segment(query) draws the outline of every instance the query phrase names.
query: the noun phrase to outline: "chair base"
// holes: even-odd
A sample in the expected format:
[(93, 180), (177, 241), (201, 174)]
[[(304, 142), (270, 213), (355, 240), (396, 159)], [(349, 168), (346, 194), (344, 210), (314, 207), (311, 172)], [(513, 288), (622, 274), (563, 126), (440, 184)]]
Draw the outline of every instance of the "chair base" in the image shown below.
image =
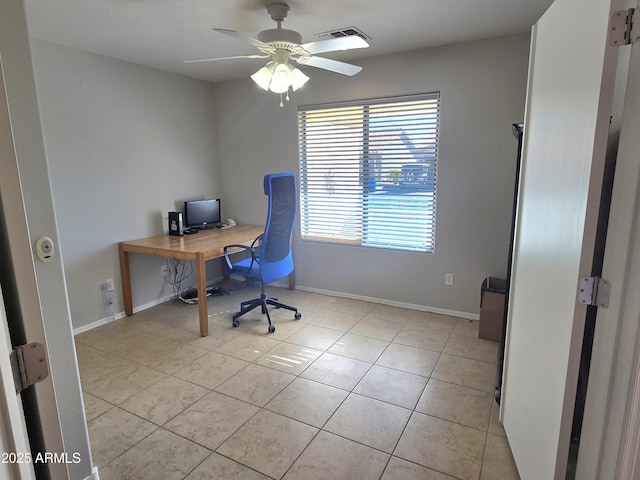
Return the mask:
[(269, 297), (264, 293), (264, 288), (261, 288), (261, 297), (255, 299), (241, 302), (240, 307), (241, 307), (240, 311), (233, 315), (232, 327), (238, 327), (239, 323), (237, 319), (247, 313), (260, 306), (262, 310), (262, 314), (266, 314), (269, 326), (268, 327), (269, 334), (275, 332), (275, 327), (271, 321), (268, 309), (268, 304), (277, 308), (283, 308), (295, 312), (294, 318), (297, 320), (301, 318), (301, 314), (296, 307), (293, 307), (283, 303), (279, 302), (277, 298)]

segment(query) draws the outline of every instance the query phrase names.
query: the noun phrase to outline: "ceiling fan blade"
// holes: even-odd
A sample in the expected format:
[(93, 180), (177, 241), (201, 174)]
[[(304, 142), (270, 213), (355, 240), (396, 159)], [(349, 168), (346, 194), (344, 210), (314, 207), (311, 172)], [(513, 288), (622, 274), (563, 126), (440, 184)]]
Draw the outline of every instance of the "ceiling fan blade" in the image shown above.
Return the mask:
[(238, 56), (220, 57), (204, 59), (200, 59), (183, 61), (182, 63), (195, 63), (215, 61), (221, 60), (238, 59), (252, 59), (269, 58), (271, 55), (259, 55), (244, 55)]
[(350, 36), (339, 37), (308, 43), (301, 45), (303, 49), (312, 54), (328, 52), (340, 50), (346, 50), (369, 47), (369, 44), (363, 38), (357, 35), (348, 35)]
[(249, 36), (243, 33), (232, 30), (227, 29), (213, 28), (213, 30), (226, 35), (242, 40), (256, 47), (268, 48), (272, 48), (272, 46), (259, 40)]
[(349, 76), (353, 76), (362, 70), (362, 67), (322, 57), (310, 56), (312, 57), (301, 57), (295, 60), (302, 65), (307, 65), (331, 71)]

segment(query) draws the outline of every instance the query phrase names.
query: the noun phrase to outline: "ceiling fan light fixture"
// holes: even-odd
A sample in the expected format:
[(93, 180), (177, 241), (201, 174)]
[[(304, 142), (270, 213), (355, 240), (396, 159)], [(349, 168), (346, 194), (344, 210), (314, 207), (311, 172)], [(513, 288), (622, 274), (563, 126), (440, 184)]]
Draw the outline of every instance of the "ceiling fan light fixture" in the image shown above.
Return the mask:
[(251, 79), (261, 88), (266, 91), (271, 91), (275, 93), (282, 94), (288, 92), (290, 87), (294, 92), (304, 85), (310, 78), (301, 71), (294, 67), (287, 62), (277, 62), (271, 61), (251, 76)]
[(314, 55), (320, 53), (368, 47), (368, 43), (364, 40), (364, 36), (345, 34), (345, 36), (302, 44), (302, 37), (299, 32), (282, 28), (282, 24), (290, 10), (290, 6), (277, 0), (265, 0), (267, 10), (271, 17), (277, 24), (277, 28), (259, 32), (257, 38), (229, 29), (213, 28), (218, 32), (244, 41), (257, 48), (262, 53), (255, 55), (245, 55), (213, 58), (190, 61), (186, 63), (200, 62), (238, 58), (245, 58), (250, 59), (271, 57), (271, 61), (261, 68), (250, 77), (260, 88), (280, 95), (280, 106), (283, 107), (283, 99), (289, 100), (289, 90), (296, 91), (308, 82), (309, 77), (297, 68), (291, 65), (290, 61), (350, 76), (354, 75), (360, 71), (362, 67)]
[(220, 28), (213, 28), (218, 32), (241, 40), (257, 48), (261, 54), (221, 57), (187, 61), (186, 63), (207, 62), (217, 60), (266, 58), (271, 57), (271, 61), (254, 73), (251, 78), (261, 89), (279, 94), (281, 98), (280, 106), (283, 107), (283, 98), (289, 99), (289, 90), (296, 91), (308, 82), (309, 77), (288, 62), (294, 61), (298, 64), (322, 69), (349, 76), (353, 76), (362, 70), (362, 67), (323, 57), (316, 56), (316, 54), (358, 48), (368, 47), (366, 36), (353, 27), (337, 32), (328, 33), (332, 38), (302, 44), (302, 36), (299, 32), (282, 28), (282, 22), (286, 19), (291, 7), (282, 0), (263, 0), (268, 13), (277, 24), (277, 28), (264, 30), (258, 33), (257, 38), (232, 30)]

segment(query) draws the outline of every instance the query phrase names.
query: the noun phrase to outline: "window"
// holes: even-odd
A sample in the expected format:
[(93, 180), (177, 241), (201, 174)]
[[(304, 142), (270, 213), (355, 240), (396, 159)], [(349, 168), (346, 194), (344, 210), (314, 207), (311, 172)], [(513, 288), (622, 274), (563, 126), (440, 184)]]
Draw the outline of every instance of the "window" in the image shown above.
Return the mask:
[(433, 252), (435, 233), (436, 177), (439, 118), (439, 93), (424, 95), (299, 108), (298, 118), (299, 130), (301, 230), (302, 239), (425, 252)]

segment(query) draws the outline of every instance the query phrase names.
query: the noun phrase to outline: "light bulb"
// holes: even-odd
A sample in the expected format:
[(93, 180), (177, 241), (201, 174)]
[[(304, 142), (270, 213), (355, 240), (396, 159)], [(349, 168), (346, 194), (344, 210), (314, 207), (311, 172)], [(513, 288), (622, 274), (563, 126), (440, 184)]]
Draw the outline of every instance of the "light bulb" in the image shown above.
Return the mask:
[(287, 91), (291, 85), (292, 81), (292, 75), (288, 64), (284, 63), (278, 63), (275, 67), (271, 81), (269, 85), (269, 90), (276, 93), (283, 93)]
[(295, 91), (304, 85), (309, 79), (309, 77), (305, 75), (302, 71), (297, 68), (293, 67), (289, 65), (290, 70), (291, 74), (291, 82), (292, 90)]
[(268, 90), (270, 85), (274, 70), (274, 61), (268, 63), (254, 74), (251, 77), (253, 81), (266, 91)]

